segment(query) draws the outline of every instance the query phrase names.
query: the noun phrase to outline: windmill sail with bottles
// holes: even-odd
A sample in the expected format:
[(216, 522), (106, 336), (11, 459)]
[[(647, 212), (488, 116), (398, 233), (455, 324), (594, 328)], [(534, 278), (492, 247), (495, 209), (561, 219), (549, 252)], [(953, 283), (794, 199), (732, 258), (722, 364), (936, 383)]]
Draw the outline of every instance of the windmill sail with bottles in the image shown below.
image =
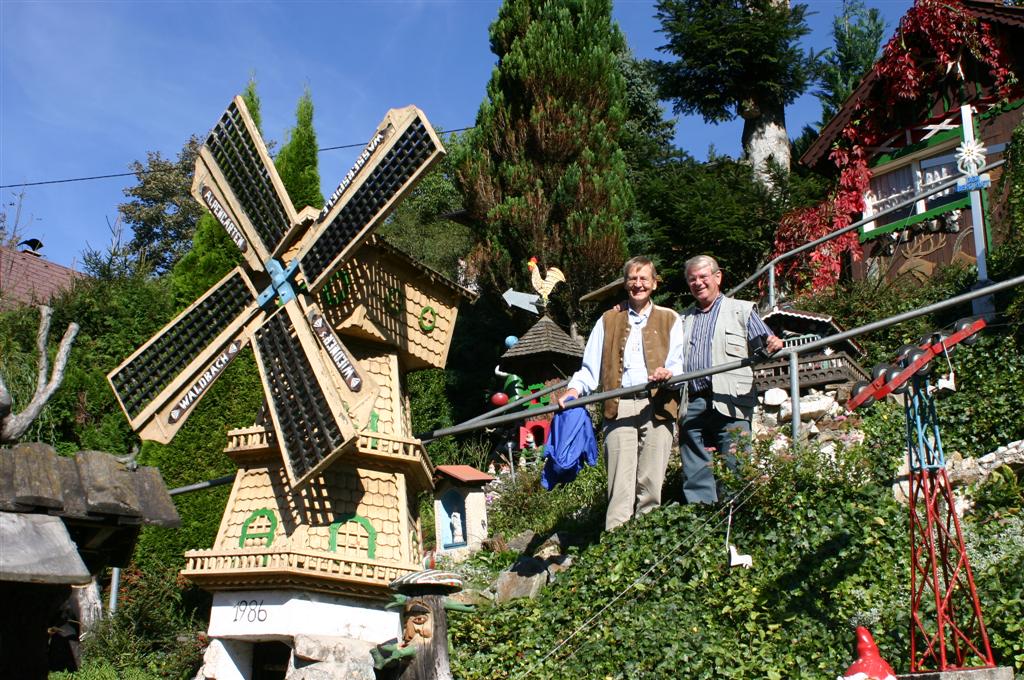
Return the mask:
[(272, 424), (292, 487), (301, 486), (355, 444), (356, 432), (367, 424), (378, 389), (330, 327), (316, 301), (316, 295), (424, 173), (445, 153), (442, 145), (423, 113), (415, 106), (390, 110), (323, 208), (295, 210), (242, 98), (236, 96), (207, 138), (197, 158), (192, 194), (210, 210), (242, 253), (244, 264), (235, 268), (108, 375), (108, 379), (133, 428), (144, 439), (165, 443), (171, 440), (216, 379), (245, 345), (252, 341)]

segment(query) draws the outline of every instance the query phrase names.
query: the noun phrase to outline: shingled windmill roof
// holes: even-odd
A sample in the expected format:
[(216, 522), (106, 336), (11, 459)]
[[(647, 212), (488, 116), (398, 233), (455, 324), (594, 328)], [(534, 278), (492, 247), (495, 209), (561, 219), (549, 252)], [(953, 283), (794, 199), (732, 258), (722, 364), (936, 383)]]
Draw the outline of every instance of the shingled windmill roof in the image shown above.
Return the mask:
[(525, 357), (532, 357), (546, 353), (553, 353), (573, 357), (582, 358), (584, 349), (582, 342), (569, 336), (557, 323), (545, 315), (540, 318), (516, 343), (501, 356), (503, 360)]

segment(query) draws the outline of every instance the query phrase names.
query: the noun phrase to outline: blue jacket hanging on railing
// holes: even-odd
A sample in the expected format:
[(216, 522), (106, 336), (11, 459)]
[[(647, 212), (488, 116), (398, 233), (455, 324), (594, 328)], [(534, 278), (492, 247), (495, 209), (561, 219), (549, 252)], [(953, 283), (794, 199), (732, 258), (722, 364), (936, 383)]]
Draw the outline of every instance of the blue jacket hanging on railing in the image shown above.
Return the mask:
[(544, 450), (545, 462), (541, 477), (541, 484), (544, 489), (549, 490), (560, 484), (572, 482), (584, 465), (593, 466), (597, 464), (597, 445), (592, 422), (586, 408), (572, 408), (555, 414), (550, 427), (548, 440)]

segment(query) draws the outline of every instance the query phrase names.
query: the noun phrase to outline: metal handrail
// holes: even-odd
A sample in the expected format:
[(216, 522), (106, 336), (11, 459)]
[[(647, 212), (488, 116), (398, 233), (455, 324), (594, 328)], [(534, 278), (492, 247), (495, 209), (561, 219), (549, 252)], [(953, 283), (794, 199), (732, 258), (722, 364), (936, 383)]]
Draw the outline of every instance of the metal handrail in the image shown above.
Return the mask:
[[(726, 295), (731, 297), (751, 283), (759, 279), (764, 273), (768, 272), (768, 308), (775, 308), (775, 266), (782, 261), (804, 252), (815, 248), (821, 244), (845, 234), (879, 218), (907, 207), (922, 199), (955, 186), (963, 177), (956, 177), (917, 194), (887, 209), (871, 215), (840, 229), (777, 256), (761, 267), (753, 274), (742, 282), (728, 291)], [(1001, 159), (993, 162), (980, 169), (979, 173), (987, 172), (1004, 164), (1005, 160)]]
[[(774, 360), (788, 356), (790, 361), (793, 442), (799, 436), (799, 398), (798, 359), (800, 354), (812, 352), (830, 345), (915, 318), (956, 306), (977, 298), (987, 296), (1023, 284), (1023, 275), (1000, 282), (977, 288), (964, 294), (867, 324), (796, 347), (784, 348), (770, 357)], [(763, 359), (747, 358), (673, 376), (662, 382), (614, 389), (578, 398), (568, 403), (564, 409), (556, 404), (529, 410), (530, 415), (537, 416), (587, 405), (594, 403), (656, 389), (677, 387), (688, 381), (743, 367), (763, 363)], [(515, 422), (523, 418), (523, 412), (460, 424), (437, 430), (425, 435), (432, 439)]]

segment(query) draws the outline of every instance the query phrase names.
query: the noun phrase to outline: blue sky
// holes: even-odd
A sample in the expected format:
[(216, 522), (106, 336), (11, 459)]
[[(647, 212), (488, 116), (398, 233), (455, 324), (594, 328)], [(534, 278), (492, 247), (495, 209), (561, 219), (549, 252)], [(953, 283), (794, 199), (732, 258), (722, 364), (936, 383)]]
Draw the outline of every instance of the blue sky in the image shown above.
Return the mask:
[[(295, 103), (308, 84), (314, 99), (319, 146), (362, 145), (389, 108), (417, 104), (435, 125), (447, 130), (472, 126), (495, 61), (486, 32), (501, 4), (496, 0), (419, 0), (244, 2), (19, 1), (0, 0), (0, 186), (128, 172), (128, 165), (153, 150), (173, 158), (191, 134), (205, 134), (254, 71), (261, 97), (264, 134), (280, 142), (294, 122)], [(21, 234), (43, 240), (46, 259), (78, 268), (86, 245), (102, 250), (110, 241), (110, 228), (133, 177), (116, 178), (0, 189), (11, 219), (17, 193), (24, 191)], [(636, 56), (657, 59), (664, 40), (654, 16), (653, 0), (615, 0), (614, 15)], [(676, 143), (698, 158), (704, 159), (711, 144), (720, 154), (739, 155), (740, 122), (709, 126), (699, 119), (687, 118), (677, 124)], [(832, 16), (839, 10), (842, 0), (810, 0), (808, 48), (829, 47)], [(359, 148), (321, 153), (319, 166), (325, 193), (329, 193), (351, 164)], [(791, 135), (820, 116), (818, 100), (807, 94), (786, 112)], [(912, 0), (868, 0), (866, 5), (882, 10), (889, 37)]]

